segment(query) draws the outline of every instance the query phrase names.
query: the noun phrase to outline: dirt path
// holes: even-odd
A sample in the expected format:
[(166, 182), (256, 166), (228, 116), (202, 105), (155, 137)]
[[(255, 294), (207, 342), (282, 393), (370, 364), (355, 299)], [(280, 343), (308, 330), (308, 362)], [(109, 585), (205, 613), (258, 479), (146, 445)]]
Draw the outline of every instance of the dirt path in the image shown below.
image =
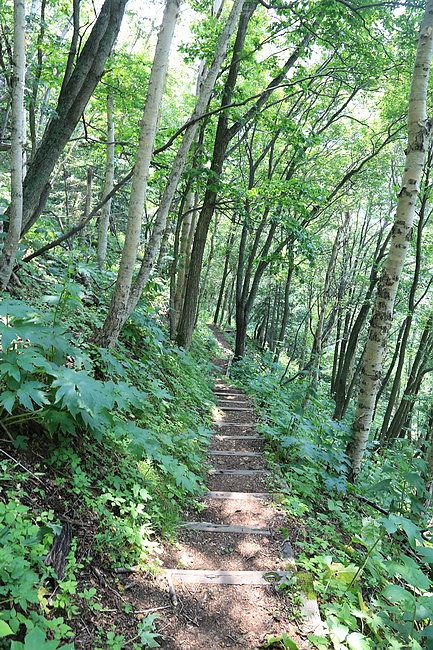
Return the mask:
[[(159, 646), (168, 650), (219, 650), (223, 648), (244, 649), (259, 648), (267, 636), (286, 633), (297, 643), (299, 650), (309, 648), (307, 633), (314, 633), (317, 622), (316, 611), (305, 624), (299, 613), (303, 606), (291, 587), (281, 587), (281, 582), (291, 576), (291, 546), (285, 538), (287, 526), (284, 514), (272, 501), (272, 489), (262, 441), (256, 430), (257, 417), (247, 396), (231, 386), (227, 379), (217, 381), (215, 390), (219, 408), (214, 418), (215, 434), (210, 450), (209, 463), (212, 467), (206, 484), (209, 490), (202, 500), (202, 508), (185, 511), (183, 528), (176, 542), (165, 545), (161, 558), (165, 573), (151, 581), (146, 577), (134, 576), (131, 589), (136, 605), (135, 610), (145, 613), (154, 607), (160, 616), (157, 628), (163, 636)], [(212, 329), (223, 351), (230, 349), (223, 335)], [(227, 363), (227, 358), (214, 359), (215, 365), (223, 371)]]

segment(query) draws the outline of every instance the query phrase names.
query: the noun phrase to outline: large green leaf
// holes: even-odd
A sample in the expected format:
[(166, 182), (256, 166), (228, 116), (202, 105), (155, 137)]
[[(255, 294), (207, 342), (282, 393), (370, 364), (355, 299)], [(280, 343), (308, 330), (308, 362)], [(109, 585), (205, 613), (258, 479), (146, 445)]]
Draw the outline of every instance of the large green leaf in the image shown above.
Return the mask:
[(415, 601), (414, 595), (404, 588), (398, 585), (393, 584), (389, 584), (382, 590), (382, 595), (388, 600), (394, 603), (401, 603), (409, 606), (412, 608), (414, 607)]

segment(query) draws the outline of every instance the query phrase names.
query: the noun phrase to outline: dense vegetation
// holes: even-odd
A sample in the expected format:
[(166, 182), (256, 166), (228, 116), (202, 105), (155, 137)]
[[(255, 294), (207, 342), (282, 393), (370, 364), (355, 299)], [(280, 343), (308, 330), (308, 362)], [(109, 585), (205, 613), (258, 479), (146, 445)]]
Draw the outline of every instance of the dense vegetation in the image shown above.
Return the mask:
[[(15, 649), (71, 647), (82, 618), (94, 629), (97, 647), (155, 647), (154, 616), (133, 621), (129, 638), (114, 629), (88, 579), (93, 567), (136, 565), (153, 570), (158, 536), (172, 533), (183, 504), (201, 489), (211, 401), (209, 360), (215, 347), (204, 321), (233, 329), (233, 378), (255, 397), (275, 474), (288, 482), (283, 500), (296, 534), (300, 567), (311, 574), (330, 635), (310, 640), (319, 648), (433, 648), (431, 591), (433, 456), (432, 360), (433, 356), (431, 181), (433, 150), (429, 76), (433, 46), (433, 3), (324, 0), (270, 4), (253, 0), (152, 4), (148, 12), (122, 0), (57, 2), (53, 0), (6, 0), (0, 7), (0, 201), (2, 249), (0, 258), (1, 412), (0, 646)], [(69, 548), (66, 565), (56, 565), (53, 540)], [(302, 584), (302, 570), (293, 581)]]

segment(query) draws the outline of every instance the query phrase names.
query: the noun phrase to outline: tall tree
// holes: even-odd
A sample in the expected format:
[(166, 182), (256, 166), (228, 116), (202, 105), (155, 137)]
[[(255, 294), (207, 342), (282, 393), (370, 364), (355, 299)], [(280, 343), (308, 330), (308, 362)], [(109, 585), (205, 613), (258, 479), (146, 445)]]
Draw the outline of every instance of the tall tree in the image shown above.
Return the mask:
[(44, 207), (51, 188), (50, 178), (54, 168), (79, 121), (90, 98), (103, 73), (106, 62), (119, 31), (127, 0), (105, 0), (89, 36), (80, 53), (71, 72), (68, 65), (65, 74), (68, 80), (62, 85), (54, 115), (47, 125), (41, 142), (28, 166), (23, 187), (23, 217), (21, 234), (26, 233), (39, 217)]
[(411, 241), (412, 227), (428, 143), (432, 126), (427, 116), (426, 107), (428, 85), (433, 49), (433, 0), (427, 1), (419, 35), (412, 79), (408, 112), (408, 141), (405, 166), (388, 255), (382, 271), (369, 329), (362, 368), (358, 401), (353, 423), (353, 433), (347, 449), (351, 464), (349, 475), (350, 481), (356, 481), (360, 471), (362, 461), (369, 436), (382, 369), (388, 334), (392, 322), (395, 299), (406, 254)]
[(148, 90), (141, 123), (139, 142), (135, 165), (129, 202), (127, 227), (124, 245), (115, 287), (107, 317), (101, 330), (94, 337), (95, 342), (106, 347), (113, 347), (116, 342), (121, 328), (125, 322), (128, 314), (128, 303), (141, 232), (149, 171), (157, 129), (161, 104), (169, 61), (170, 49), (179, 12), (181, 0), (166, 0), (163, 18), (159, 33), (149, 80)]
[(11, 276), (16, 256), (21, 232), (23, 213), (23, 143), (24, 104), (25, 62), (25, 0), (14, 0), (14, 34), (13, 57), (11, 133), (11, 200), (9, 218), (9, 227), (0, 258), (0, 288), (4, 289), (7, 285)]
[[(107, 135), (106, 156), (105, 177), (102, 198), (103, 200), (109, 195), (113, 188), (114, 182), (114, 155), (115, 151), (114, 132), (114, 118), (113, 114), (114, 108), (114, 98), (112, 93), (107, 94)], [(111, 212), (111, 198), (104, 205), (100, 219), (98, 221), (97, 261), (100, 269), (104, 269), (107, 250), (107, 239), (109, 223)]]

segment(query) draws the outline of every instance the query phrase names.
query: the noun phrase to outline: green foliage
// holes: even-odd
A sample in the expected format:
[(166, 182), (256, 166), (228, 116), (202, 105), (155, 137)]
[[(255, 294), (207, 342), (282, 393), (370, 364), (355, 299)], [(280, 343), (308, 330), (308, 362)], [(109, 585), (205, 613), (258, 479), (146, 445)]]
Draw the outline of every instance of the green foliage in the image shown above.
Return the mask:
[[(31, 650), (35, 648), (42, 650), (73, 649), (73, 644), (63, 643), (72, 633), (71, 629), (64, 621), (64, 616), (44, 616), (48, 612), (61, 606), (63, 595), (63, 586), (49, 605), (45, 596), (47, 592), (43, 585), (52, 572), (43, 564), (43, 557), (47, 554), (57, 528), (53, 523), (53, 514), (45, 512), (36, 517), (31, 513), (29, 508), (21, 503), (17, 492), (11, 490), (7, 492), (5, 501), (0, 501), (0, 598), (3, 604), (0, 616), (0, 647), (9, 647), (16, 650)], [(5, 482), (19, 479), (11, 463), (1, 462), (2, 478)], [(66, 568), (65, 584), (72, 579), (72, 561)], [(22, 638), (23, 642), (11, 639), (11, 646), (4, 646), (7, 637)]]
[[(208, 338), (198, 339), (191, 354), (170, 345), (162, 328), (151, 316), (149, 309), (136, 313), (126, 332), (126, 342), (113, 351), (96, 348), (77, 337), (77, 321), (64, 319), (75, 297), (69, 291), (59, 316), (58, 301), (50, 301), (51, 310), (28, 305), (19, 300), (5, 299), (0, 305), (0, 324), (2, 351), (0, 401), (4, 426), (13, 439), (16, 454), (35, 447), (37, 430), (42, 462), (20, 478), (6, 472), (3, 483), (10, 488), (10, 501), (0, 501), (0, 516), (8, 525), (2, 529), (0, 591), (11, 607), (0, 615), (0, 634), (18, 648), (57, 648), (71, 634), (64, 618), (77, 616), (82, 606), (97, 610), (100, 606), (94, 589), (77, 591), (77, 576), (83, 567), (75, 558), (73, 541), (67, 570), (52, 601), (46, 584), (53, 572), (42, 563), (55, 533), (61, 528), (53, 511), (43, 513), (20, 502), (29, 488), (28, 478), (36, 477), (38, 499), (49, 499), (51, 480), (55, 482), (65, 505), (73, 501), (78, 517), (90, 518), (94, 527), (92, 556), (102, 562), (125, 565), (145, 562), (152, 571), (159, 562), (151, 557), (156, 548), (155, 531), (169, 533), (177, 520), (179, 508), (191, 494), (200, 492), (203, 467), (203, 450), (210, 434), (208, 426), (211, 393), (203, 378), (209, 354)], [(158, 647), (153, 616), (140, 623), (134, 647)], [(102, 647), (122, 648), (127, 641), (115, 631), (103, 630)]]
[(264, 420), (260, 427), (269, 442), (270, 450), (288, 484), (288, 491), (282, 501), (295, 526), (299, 519), (307, 529), (303, 539), (295, 544), (299, 554), (297, 565), (314, 575), (314, 588), (319, 597), (329, 633), (326, 639), (310, 639), (319, 649), (331, 647), (337, 650), (366, 650), (376, 648), (431, 648), (431, 579), (425, 563), (433, 562), (433, 551), (422, 536), (422, 508), (426, 495), (424, 484), (414, 466), (424, 469), (423, 461), (412, 458), (408, 443), (404, 441), (381, 462), (372, 453), (363, 474), (363, 489), (365, 494), (391, 510), (388, 517), (373, 511), (373, 515), (363, 516), (345, 477), (347, 464), (344, 452), (348, 433), (345, 423), (332, 421), (330, 414), (333, 403), (317, 389), (306, 409), (301, 407), (307, 384), (302, 380), (282, 386), (277, 382), (282, 370), (264, 357), (235, 364), (232, 374), (254, 397), (263, 410)]

